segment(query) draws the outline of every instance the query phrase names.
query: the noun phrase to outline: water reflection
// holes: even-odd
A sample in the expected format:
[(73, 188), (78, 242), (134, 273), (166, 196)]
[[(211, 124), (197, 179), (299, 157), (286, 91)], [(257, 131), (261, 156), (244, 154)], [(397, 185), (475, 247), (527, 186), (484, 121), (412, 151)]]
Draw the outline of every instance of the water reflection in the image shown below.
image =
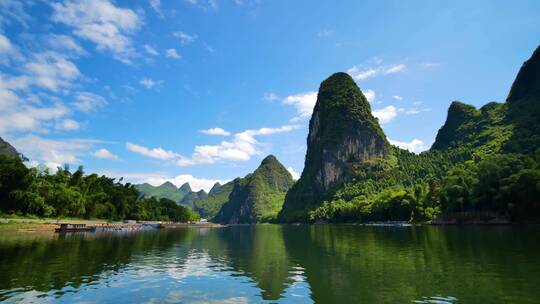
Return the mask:
[(396, 303), (403, 302), (430, 303), (493, 302), (516, 303), (533, 303), (540, 298), (540, 264), (536, 260), (540, 253), (540, 229), (536, 227), (411, 227), (405, 228), (316, 225), (302, 226), (257, 225), (231, 227), (220, 229), (185, 229), (119, 234), (81, 234), (65, 236), (0, 234), (0, 301), (17, 302), (43, 302), (60, 300), (64, 302), (124, 302), (155, 303), (170, 302), (195, 303), (199, 302), (234, 303), (284, 302), (291, 303)]

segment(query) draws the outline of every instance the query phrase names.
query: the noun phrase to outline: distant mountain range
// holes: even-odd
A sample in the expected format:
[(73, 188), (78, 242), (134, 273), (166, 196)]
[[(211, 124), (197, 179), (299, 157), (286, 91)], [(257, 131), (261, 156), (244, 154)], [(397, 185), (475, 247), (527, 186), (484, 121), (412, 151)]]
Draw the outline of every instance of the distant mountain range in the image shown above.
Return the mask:
[(135, 185), (135, 188), (140, 192), (143, 197), (166, 198), (176, 202), (177, 204), (185, 206), (194, 209), (194, 202), (198, 199), (203, 199), (207, 197), (207, 193), (203, 190), (196, 192), (192, 190), (189, 183), (185, 183), (179, 188), (170, 182), (166, 182), (158, 186), (153, 186), (147, 183)]

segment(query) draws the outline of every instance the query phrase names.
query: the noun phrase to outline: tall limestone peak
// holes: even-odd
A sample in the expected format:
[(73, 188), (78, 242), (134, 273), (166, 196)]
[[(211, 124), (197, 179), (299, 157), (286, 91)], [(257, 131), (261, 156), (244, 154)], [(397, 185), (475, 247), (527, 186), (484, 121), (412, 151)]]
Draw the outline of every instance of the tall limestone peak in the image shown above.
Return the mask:
[(219, 182), (216, 182), (211, 189), (208, 194), (213, 194), (217, 192), (222, 186)]
[(534, 99), (538, 102), (540, 102), (540, 45), (528, 60), (524, 62), (512, 86), (509, 94), (507, 98), (507, 101), (510, 105), (518, 101)]
[(372, 115), (370, 104), (352, 78), (347, 73), (335, 73), (321, 83), (316, 104), (310, 121), (305, 166), (300, 179), (287, 195), (284, 209), (281, 213), (282, 220), (296, 220), (294, 214), (306, 214), (305, 209), (312, 209), (308, 205), (316, 203), (333, 188), (351, 179), (353, 175), (353, 164), (376, 158), (385, 158), (390, 152), (390, 146), (376, 118)]
[(172, 182), (168, 181), (165, 182), (158, 187), (164, 188), (168, 188), (176, 190), (178, 189)]
[(19, 155), (18, 151), (10, 144), (6, 141), (4, 141), (0, 136), (0, 155), (3, 155), (13, 157), (18, 157)]
[(213, 220), (215, 222), (231, 224), (246, 223), (254, 223), (267, 221), (275, 219), (278, 213), (282, 208), (286, 192), (288, 191), (294, 182), (291, 175), (287, 170), (274, 156), (270, 155), (263, 160), (258, 168), (252, 173), (243, 178), (238, 178), (233, 181), (233, 187), (227, 201), (221, 208)]
[(187, 182), (180, 186), (179, 190), (184, 193), (188, 193), (192, 192), (192, 190), (189, 183)]
[(474, 106), (463, 103), (459, 101), (453, 101), (448, 110), (446, 122), (439, 130), (437, 134), (436, 139), (432, 146), (432, 149), (437, 150), (442, 150), (458, 146), (464, 139), (464, 125), (469, 122), (475, 119), (480, 113)]

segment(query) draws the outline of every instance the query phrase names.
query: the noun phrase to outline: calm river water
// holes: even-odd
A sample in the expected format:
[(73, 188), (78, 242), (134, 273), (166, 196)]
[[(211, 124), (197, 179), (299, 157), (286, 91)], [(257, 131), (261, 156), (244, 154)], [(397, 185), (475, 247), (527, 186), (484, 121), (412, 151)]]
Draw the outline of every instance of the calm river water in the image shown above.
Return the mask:
[(50, 302), (73, 303), (506, 303), (540, 303), (540, 227), (369, 227), (326, 225), (298, 226), (258, 225), (208, 229), (180, 229), (132, 233), (86, 234), (60, 236), (0, 233), (0, 300), (9, 303), (46, 303)]

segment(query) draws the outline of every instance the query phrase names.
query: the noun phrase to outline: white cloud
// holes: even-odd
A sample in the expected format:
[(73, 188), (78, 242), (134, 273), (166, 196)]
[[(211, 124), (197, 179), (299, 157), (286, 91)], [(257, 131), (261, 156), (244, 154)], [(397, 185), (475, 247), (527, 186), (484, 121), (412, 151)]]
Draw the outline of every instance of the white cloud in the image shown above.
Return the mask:
[(76, 109), (84, 112), (88, 112), (93, 111), (106, 105), (107, 101), (101, 96), (88, 92), (78, 92), (75, 97), (75, 101), (73, 104)]
[(24, 7), (25, 4), (33, 4), (33, 1), (3, 0), (0, 0), (0, 26), (3, 24), (11, 24), (13, 20), (19, 23), (27, 29), (28, 26), (27, 22), (32, 18), (25, 12)]
[(156, 13), (160, 18), (164, 18), (163, 11), (162, 13), (161, 6), (161, 1), (159, 0), (150, 0), (149, 2), (150, 6)]
[(101, 159), (118, 160), (118, 156), (112, 153), (106, 149), (102, 148), (95, 151), (91, 154), (95, 157)]
[(176, 49), (172, 48), (171, 49), (167, 49), (166, 52), (166, 56), (170, 58), (179, 59), (181, 59), (181, 55), (178, 54)]
[(68, 54), (74, 56), (78, 56), (86, 54), (86, 51), (69, 36), (67, 35), (51, 34), (46, 37), (46, 43), (51, 49), (63, 52), (64, 54)]
[(391, 96), (396, 100), (399, 100), (400, 101), (404, 99), (402, 97), (398, 95), (393, 95), (395, 96)]
[(428, 149), (428, 147), (420, 140), (415, 138), (410, 142), (403, 142), (395, 140), (389, 139), (389, 142), (394, 145), (399, 147), (411, 151), (409, 152), (417, 153), (417, 154)]
[(368, 89), (363, 92), (363, 93), (366, 98), (370, 103), (374, 102), (376, 97), (376, 94), (373, 90), (369, 89)]
[(409, 115), (413, 114), (418, 114), (423, 112), (427, 112), (431, 111), (431, 108), (424, 108), (420, 109), (420, 108), (413, 107), (406, 110), (404, 110), (405, 114)]
[(208, 135), (225, 136), (229, 136), (231, 133), (221, 128), (209, 128), (211, 129), (200, 130), (201, 133)]
[(263, 98), (264, 100), (271, 101), (279, 99), (279, 95), (278, 97), (274, 92), (266, 92), (265, 94), (264, 92)]
[(287, 169), (292, 176), (293, 180), (298, 180), (300, 178), (300, 174), (293, 169), (292, 167), (288, 167)]
[(287, 125), (276, 128), (263, 128), (246, 130), (242, 132), (234, 134), (232, 139), (228, 141), (223, 141), (216, 145), (199, 145), (195, 146), (190, 157), (186, 157), (175, 152), (164, 149), (160, 147), (156, 148), (149, 148), (131, 143), (126, 143), (126, 148), (133, 152), (152, 158), (170, 161), (174, 164), (181, 167), (203, 164), (212, 164), (221, 161), (248, 161), (252, 156), (261, 154), (260, 147), (262, 145), (255, 137), (289, 132), (300, 127), (296, 125)]
[(81, 76), (81, 73), (75, 64), (57, 53), (48, 52), (34, 55), (32, 60), (25, 64), (25, 69), (31, 77), (32, 83), (40, 87), (48, 89), (56, 93), (59, 89), (69, 87), (72, 81)]
[(197, 178), (189, 174), (184, 174), (171, 177), (159, 177), (149, 178), (144, 181), (150, 184), (156, 186), (160, 185), (168, 181), (179, 187), (188, 182), (193, 191), (197, 191), (204, 190), (208, 193), (215, 183), (218, 182), (223, 185), (223, 184), (229, 182), (226, 180), (222, 180), (202, 178)]
[(14, 59), (18, 60), (23, 58), (18, 49), (15, 45), (12, 44), (8, 37), (4, 36), (1, 32), (0, 34), (0, 64), (7, 64)]
[(90, 41), (96, 44), (99, 50), (107, 50), (111, 51), (115, 54), (115, 58), (125, 62), (130, 62), (130, 60), (136, 53), (132, 45), (130, 35), (139, 28), (141, 21), (135, 12), (130, 9), (117, 7), (108, 0), (93, 0), (91, 1), (79, 0), (72, 1), (66, 0), (63, 2), (58, 2), (50, 4), (54, 10), (52, 18), (55, 22), (63, 23), (73, 28), (73, 33), (79, 37)]
[(383, 124), (387, 123), (393, 120), (398, 114), (398, 109), (395, 107), (391, 105), (377, 110), (373, 110), (372, 113), (376, 118), (378, 118), (380, 123)]
[(195, 34), (188, 34), (184, 32), (180, 31), (176, 31), (178, 32), (174, 32), (173, 35), (174, 36), (180, 39), (181, 43), (185, 45), (194, 42), (197, 38), (198, 36)]
[(159, 54), (156, 49), (151, 46), (147, 44), (145, 44), (144, 47), (145, 51), (149, 54), (155, 56), (159, 55)]
[(397, 64), (399, 65), (394, 65), (383, 69), (383, 73), (386, 74), (390, 74), (397, 73), (405, 71), (406, 67), (404, 64)]
[(70, 119), (65, 119), (56, 123), (56, 128), (60, 130), (69, 131), (79, 130), (80, 129), (80, 125), (77, 121)]
[(153, 89), (154, 87), (159, 90), (162, 86), (163, 82), (162, 80), (154, 81), (153, 79), (149, 78), (144, 78), (139, 81), (140, 84), (148, 89)]
[(228, 180), (201, 178), (195, 177), (190, 174), (182, 174), (174, 176), (161, 172), (119, 172), (107, 170), (99, 172), (101, 174), (119, 179), (123, 177), (125, 181), (135, 184), (149, 183), (154, 186), (158, 186), (168, 181), (179, 187), (186, 183), (189, 183), (192, 190), (197, 191), (204, 190), (208, 193), (215, 183), (218, 182), (222, 185), (230, 181)]
[(145, 156), (152, 158), (164, 160), (171, 160), (180, 157), (180, 155), (172, 151), (170, 151), (160, 148), (152, 148), (152, 149), (142, 146), (128, 142), (126, 144), (126, 148), (131, 151), (142, 155)]
[(16, 148), (16, 149), (35, 163), (43, 163), (48, 167), (53, 169), (64, 164), (82, 164), (81, 156), (86, 155), (93, 146), (102, 141), (83, 139), (77, 139), (55, 140), (47, 139), (33, 135), (29, 135), (10, 141)]
[[(69, 108), (64, 105), (63, 103), (52, 97), (47, 97), (47, 100), (42, 100), (36, 96), (26, 91), (31, 82), (30, 78), (26, 76), (12, 77), (7, 76), (0, 73), (0, 118), (0, 133), (5, 133), (13, 131), (31, 131), (45, 133), (51, 128), (55, 126), (55, 121), (60, 127), (62, 123), (61, 119), (67, 116), (70, 112)], [(17, 91), (23, 90), (22, 94), (26, 93), (26, 98), (22, 98)]]
[(376, 66), (370, 67), (363, 65), (358, 65), (354, 66), (347, 70), (347, 73), (356, 80), (363, 80), (377, 76), (391, 74), (395, 73), (404, 72), (406, 68), (406, 64), (399, 64), (387, 66), (382, 66), (379, 64), (383, 61), (375, 60)]
[(282, 104), (291, 105), (295, 108), (297, 112), (297, 116), (292, 119), (292, 121), (298, 121), (298, 120), (310, 117), (313, 111), (313, 109), (316, 103), (317, 97), (317, 92), (311, 91), (289, 96), (282, 100)]

